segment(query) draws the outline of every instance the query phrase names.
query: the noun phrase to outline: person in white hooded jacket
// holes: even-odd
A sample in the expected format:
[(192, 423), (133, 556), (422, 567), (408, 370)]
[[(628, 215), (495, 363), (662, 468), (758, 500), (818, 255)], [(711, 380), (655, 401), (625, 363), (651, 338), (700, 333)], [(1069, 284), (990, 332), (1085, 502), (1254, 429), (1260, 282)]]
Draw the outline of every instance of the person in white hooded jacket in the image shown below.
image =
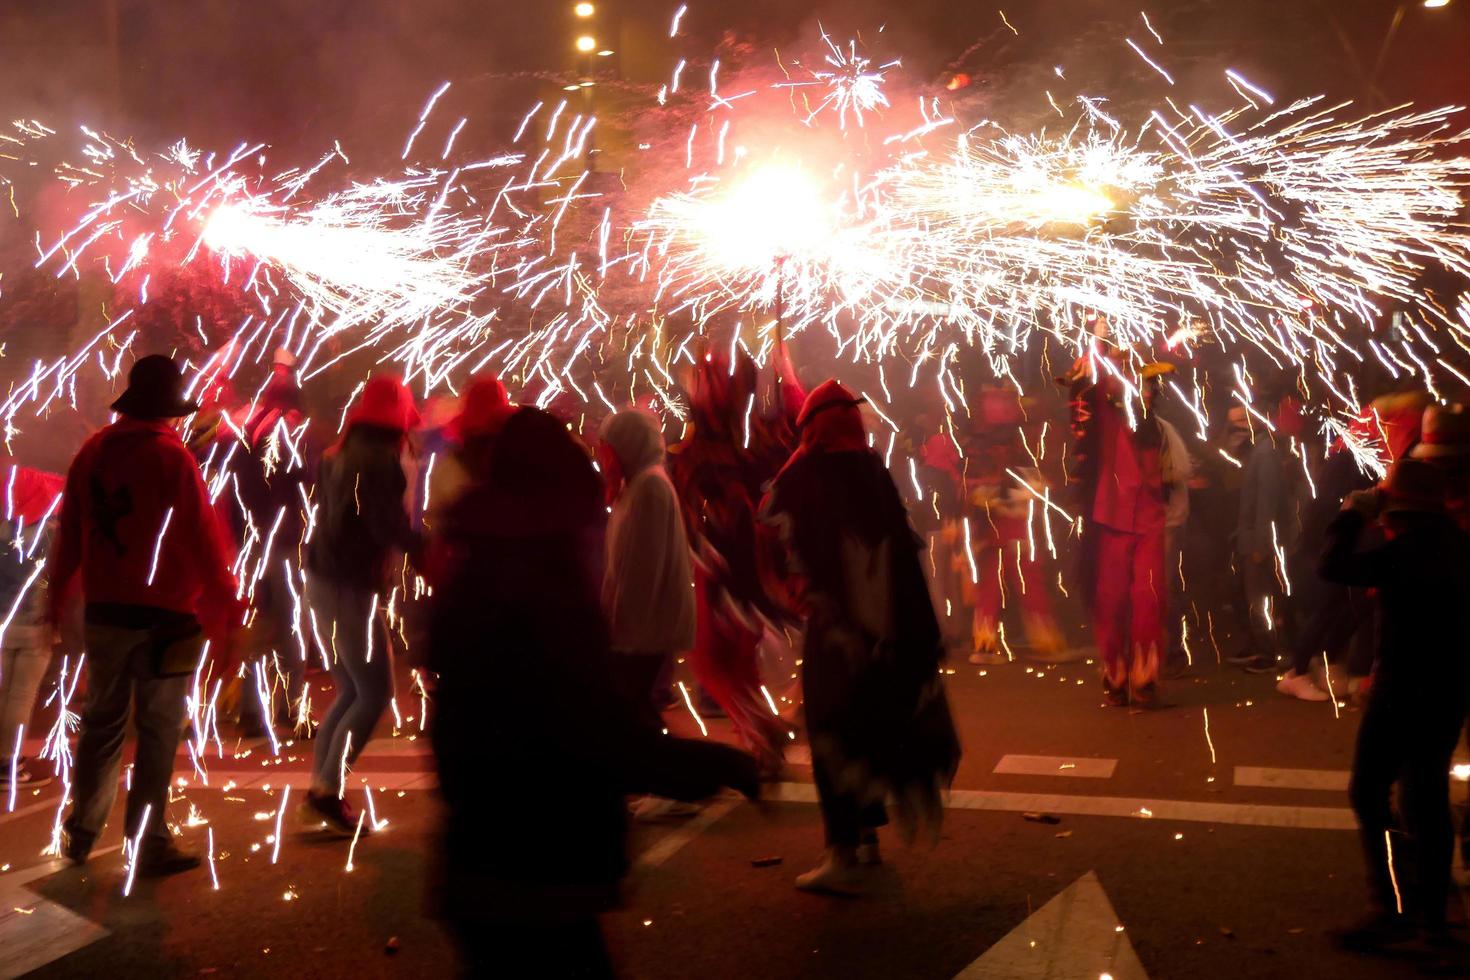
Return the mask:
[(658, 418), (640, 407), (626, 407), (607, 418), (602, 426), (598, 457), (612, 507), (606, 535), (606, 558), (602, 594), (616, 666), (626, 695), (651, 724), (663, 727), (653, 700), (655, 686), (671, 657), (694, 646), (696, 607), (690, 552), (676, 491), (664, 467), (665, 446)]

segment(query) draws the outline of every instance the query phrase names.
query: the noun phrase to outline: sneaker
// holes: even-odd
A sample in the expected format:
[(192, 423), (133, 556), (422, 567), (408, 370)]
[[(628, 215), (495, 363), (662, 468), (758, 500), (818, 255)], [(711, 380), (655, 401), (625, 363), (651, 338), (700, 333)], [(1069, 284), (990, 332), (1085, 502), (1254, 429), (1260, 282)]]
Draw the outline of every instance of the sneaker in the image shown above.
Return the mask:
[(1281, 694), (1301, 700), (1312, 702), (1322, 702), (1330, 699), (1329, 694), (1318, 686), (1310, 675), (1299, 673), (1292, 668), (1277, 684), (1276, 688)]
[(798, 890), (829, 895), (854, 896), (861, 894), (863, 874), (854, 854), (843, 856), (830, 849), (821, 865), (797, 877), (795, 885)]
[(1126, 687), (1115, 687), (1105, 680), (1103, 682), (1104, 707), (1125, 707), (1128, 703), (1128, 692)]
[(180, 850), (171, 839), (162, 843), (145, 843), (136, 871), (143, 878), (156, 878), (169, 876), (195, 869), (202, 863), (200, 857)]
[(1418, 938), (1418, 931), (1408, 917), (1388, 912), (1374, 913), (1357, 924), (1339, 931), (1335, 935), (1338, 945), (1347, 950), (1358, 952), (1373, 952), (1387, 947), (1412, 941)]
[(863, 832), (860, 842), (856, 849), (856, 859), (858, 864), (866, 866), (876, 866), (882, 863), (877, 832), (869, 830)]
[(1258, 655), (1247, 650), (1235, 654), (1224, 657), (1224, 662), (1237, 666), (1243, 666), (1255, 660)]
[[(298, 819), (309, 828), (321, 829), (332, 835), (350, 837), (358, 832), (358, 816), (350, 804), (332, 794), (320, 794), (309, 791), (297, 810)], [(364, 821), (362, 833), (369, 833), (370, 829)]]
[[(53, 776), (35, 773), (27, 768), (23, 759), (14, 766), (14, 785), (19, 790), (24, 790), (30, 788), (38, 788), (48, 785), (53, 781)], [(0, 766), (0, 792), (7, 792), (12, 784), (11, 776), (12, 771), (9, 766)]]
[(1264, 655), (1257, 655), (1244, 662), (1239, 664), (1247, 673), (1258, 674), (1274, 673), (1278, 668), (1277, 658)]
[(699, 805), (651, 795), (637, 800), (630, 808), (630, 816), (637, 822), (658, 822), (667, 820), (684, 819), (695, 816), (701, 812), (703, 808)]
[(1008, 658), (1003, 654), (998, 652), (985, 652), (977, 651), (971, 653), (968, 658), (968, 662), (973, 665), (980, 666), (991, 666), (1004, 664), (1009, 662)]

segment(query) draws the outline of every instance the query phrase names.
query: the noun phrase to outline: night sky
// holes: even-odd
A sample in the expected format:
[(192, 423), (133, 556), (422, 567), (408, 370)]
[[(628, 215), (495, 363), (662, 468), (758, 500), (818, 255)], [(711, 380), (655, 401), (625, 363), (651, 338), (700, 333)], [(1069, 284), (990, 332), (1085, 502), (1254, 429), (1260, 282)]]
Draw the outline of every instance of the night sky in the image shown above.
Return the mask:
[[(250, 0), (33, 0), (0, 6), (0, 88), (9, 118), (29, 114), (61, 125), (89, 120), (152, 142), (187, 135), (198, 145), (233, 145), (241, 139), (267, 140), (280, 152), (296, 143), (310, 156), (334, 137), (352, 144), (400, 141), (426, 95), (445, 79), (454, 80), (456, 104), (445, 108), (480, 120), (487, 147), (495, 129), (524, 110), (548, 77), (574, 74), (572, 0)], [(824, 3), (777, 0), (692, 4), (680, 42), (667, 40), (671, 0), (600, 0), (598, 40), (622, 50), (609, 67), (630, 82), (653, 83), (681, 56), (704, 59), (728, 31), (757, 50), (793, 51), (814, 42), (819, 20), (837, 40), (861, 33), (878, 56), (903, 56), (907, 81), (937, 90), (947, 68), (967, 71), (977, 84), (961, 97), (1008, 108), (1028, 101), (1045, 109), (1044, 92), (1030, 82), (1061, 66), (1073, 91), (1157, 99), (1161, 86), (1123, 44), (1124, 37), (1150, 43), (1136, 4), (1105, 0), (1008, 0), (1006, 14), (1021, 36), (1004, 29), (995, 5), (944, 0), (846, 0)], [(1327, 94), (1365, 98), (1366, 81), (1397, 4), (1383, 0), (1170, 0), (1145, 8), (1166, 42), (1162, 50), (1185, 98), (1225, 98), (1219, 72), (1233, 66), (1285, 95)], [(1439, 11), (1411, 4), (1377, 79), (1382, 98), (1439, 104), (1462, 101), (1470, 91), (1470, 1)], [(110, 10), (116, 13), (116, 45), (110, 43)]]

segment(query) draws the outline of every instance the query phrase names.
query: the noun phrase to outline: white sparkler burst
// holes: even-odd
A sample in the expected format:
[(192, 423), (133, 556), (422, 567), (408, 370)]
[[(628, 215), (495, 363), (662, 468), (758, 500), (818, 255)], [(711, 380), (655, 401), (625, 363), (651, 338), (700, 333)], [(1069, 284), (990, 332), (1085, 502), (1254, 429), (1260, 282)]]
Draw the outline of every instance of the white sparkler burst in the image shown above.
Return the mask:
[(811, 81), (788, 83), (783, 87), (821, 86), (826, 90), (819, 103), (807, 114), (806, 121), (809, 125), (822, 111), (830, 109), (836, 114), (840, 128), (846, 128), (849, 112), (859, 127), (864, 126), (864, 112), (871, 114), (891, 106), (883, 90), (886, 72), (901, 65), (896, 59), (875, 67), (870, 59), (858, 53), (857, 42), (851, 39), (844, 50), (823, 31), (822, 39), (828, 50), (823, 59), (830, 70), (812, 70)]

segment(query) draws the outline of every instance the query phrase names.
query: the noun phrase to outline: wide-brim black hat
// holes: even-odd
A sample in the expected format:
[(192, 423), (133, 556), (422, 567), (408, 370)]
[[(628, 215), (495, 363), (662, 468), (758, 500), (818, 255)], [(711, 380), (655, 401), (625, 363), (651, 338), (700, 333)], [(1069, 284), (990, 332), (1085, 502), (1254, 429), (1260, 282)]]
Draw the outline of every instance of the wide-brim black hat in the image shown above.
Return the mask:
[(112, 404), (112, 409), (121, 414), (140, 419), (176, 418), (193, 414), (199, 410), (199, 404), (184, 397), (184, 382), (182, 374), (171, 358), (163, 355), (148, 355), (136, 361), (130, 370), (127, 389)]

